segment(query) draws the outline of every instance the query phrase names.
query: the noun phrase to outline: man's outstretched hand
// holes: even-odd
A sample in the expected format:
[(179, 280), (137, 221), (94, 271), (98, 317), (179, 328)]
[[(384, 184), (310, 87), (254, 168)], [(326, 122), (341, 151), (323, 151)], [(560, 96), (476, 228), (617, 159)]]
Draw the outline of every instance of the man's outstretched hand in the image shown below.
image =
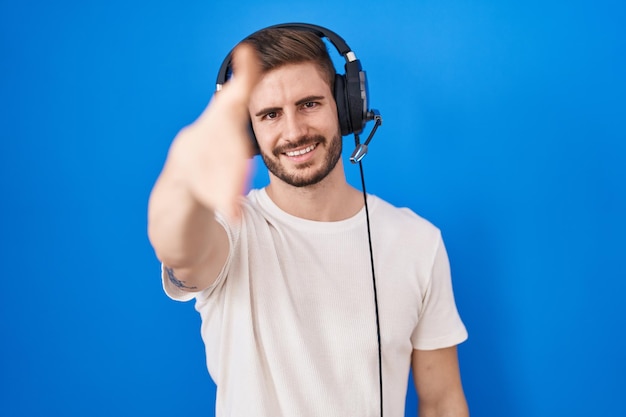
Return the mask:
[(181, 131), (172, 144), (165, 169), (170, 170), (180, 184), (187, 189), (192, 198), (208, 209), (218, 211), (231, 218), (239, 217), (237, 201), (247, 187), (251, 161), (252, 145), (248, 128), (249, 122), (248, 102), (252, 91), (260, 77), (260, 67), (256, 53), (250, 45), (240, 44), (233, 52), (232, 62), (233, 76), (214, 97), (198, 119)]

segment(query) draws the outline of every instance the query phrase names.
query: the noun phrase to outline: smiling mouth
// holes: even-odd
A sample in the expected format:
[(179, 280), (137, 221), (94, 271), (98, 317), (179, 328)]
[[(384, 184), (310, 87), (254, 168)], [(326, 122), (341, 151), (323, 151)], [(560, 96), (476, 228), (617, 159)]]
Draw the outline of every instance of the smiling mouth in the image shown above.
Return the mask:
[(295, 157), (303, 155), (308, 153), (314, 150), (317, 146), (317, 144), (312, 144), (314, 145), (310, 145), (303, 149), (292, 151), (288, 151), (284, 154), (290, 157)]

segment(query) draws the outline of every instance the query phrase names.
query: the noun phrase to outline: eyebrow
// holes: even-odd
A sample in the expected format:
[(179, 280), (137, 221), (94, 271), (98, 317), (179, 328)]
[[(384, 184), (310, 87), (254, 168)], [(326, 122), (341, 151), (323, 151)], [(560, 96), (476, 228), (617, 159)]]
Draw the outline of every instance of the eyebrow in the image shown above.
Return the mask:
[[(320, 101), (324, 99), (325, 99), (325, 96), (311, 95), (298, 100), (294, 105), (299, 106), (305, 103), (313, 101)], [(259, 111), (254, 115), (258, 117), (262, 115), (281, 110), (281, 108), (279, 107), (267, 107), (269, 108), (264, 108)]]

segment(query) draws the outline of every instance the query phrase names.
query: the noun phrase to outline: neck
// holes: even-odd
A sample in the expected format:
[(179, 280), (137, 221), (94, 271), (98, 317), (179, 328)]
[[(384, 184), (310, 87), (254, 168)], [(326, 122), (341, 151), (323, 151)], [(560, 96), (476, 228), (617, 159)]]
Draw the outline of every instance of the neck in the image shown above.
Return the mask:
[(338, 221), (353, 217), (363, 206), (363, 198), (361, 192), (347, 183), (341, 159), (328, 176), (318, 183), (310, 186), (302, 187), (295, 187), (284, 182), (275, 177), (270, 172), (270, 183), (266, 188), (268, 195), (276, 205), (284, 211), (294, 216), (309, 220), (322, 221)]

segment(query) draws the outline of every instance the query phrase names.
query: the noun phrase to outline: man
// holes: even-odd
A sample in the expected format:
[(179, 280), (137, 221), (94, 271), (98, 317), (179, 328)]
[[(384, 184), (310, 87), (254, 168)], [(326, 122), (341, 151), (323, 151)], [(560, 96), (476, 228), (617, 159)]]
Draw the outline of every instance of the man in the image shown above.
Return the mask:
[[(194, 123), (182, 130), (173, 141), (164, 168), (154, 187), (149, 204), (149, 236), (163, 267), (163, 285), (170, 297), (181, 300), (195, 299), (201, 317), (208, 369), (217, 386), (216, 416), (379, 416), (384, 409), (384, 416), (403, 417), (409, 369), (412, 365), (421, 417), (465, 416), (469, 415), (460, 379), (456, 346), (468, 336), (454, 305), (447, 255), (437, 228), (407, 209), (398, 209), (369, 194), (368, 199), (379, 305), (375, 308), (363, 194), (346, 182), (341, 154), (342, 140), (334, 94), (335, 71), (320, 36), (305, 30), (269, 28), (249, 36), (233, 53), (233, 76)], [(269, 185), (244, 196), (250, 150), (249, 122), (270, 176)], [(383, 390), (380, 396), (376, 313), (379, 308)]]

